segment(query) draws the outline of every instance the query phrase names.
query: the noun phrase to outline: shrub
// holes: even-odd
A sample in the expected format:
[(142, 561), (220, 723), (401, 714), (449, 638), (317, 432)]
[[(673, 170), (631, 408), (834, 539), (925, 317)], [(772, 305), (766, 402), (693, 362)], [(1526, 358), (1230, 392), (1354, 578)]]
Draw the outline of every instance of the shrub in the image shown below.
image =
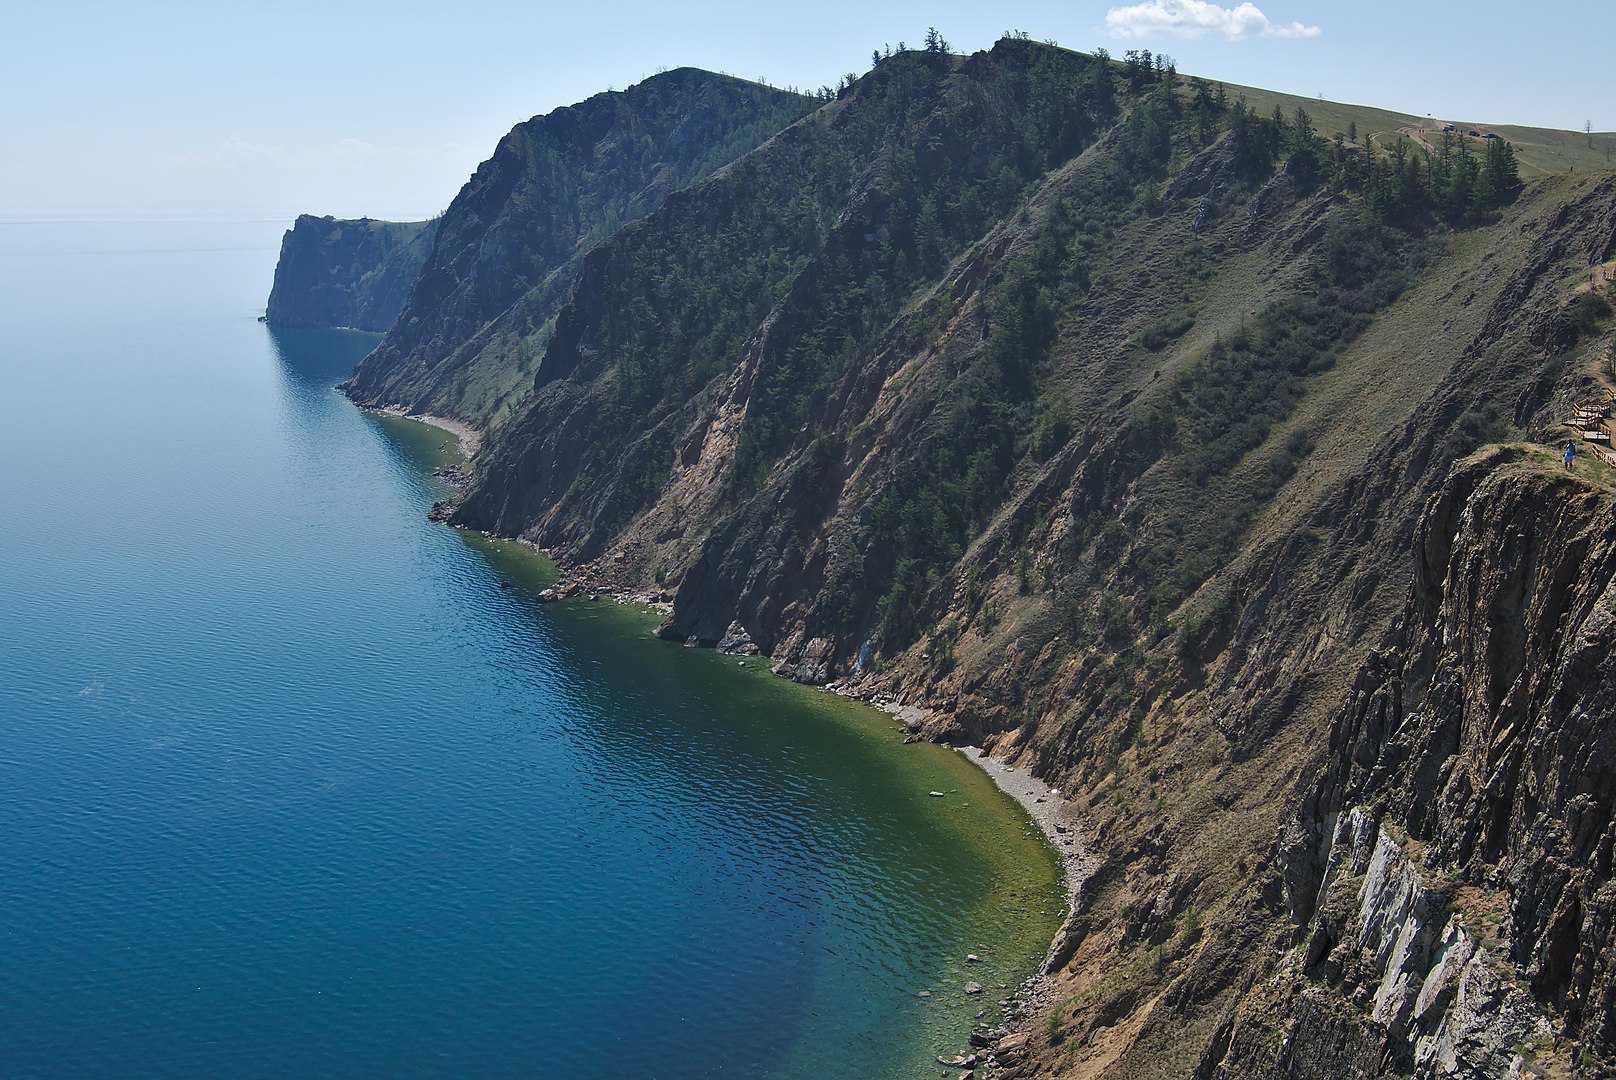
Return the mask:
[(1567, 308), (1567, 318), (1580, 336), (1592, 336), (1598, 332), (1602, 323), (1612, 314), (1612, 308), (1609, 302), (1596, 292), (1591, 291), (1578, 295)]
[(1153, 352), (1159, 351), (1184, 334), (1194, 325), (1195, 319), (1193, 312), (1183, 309), (1174, 309), (1152, 321), (1141, 333), (1139, 343), (1147, 350)]

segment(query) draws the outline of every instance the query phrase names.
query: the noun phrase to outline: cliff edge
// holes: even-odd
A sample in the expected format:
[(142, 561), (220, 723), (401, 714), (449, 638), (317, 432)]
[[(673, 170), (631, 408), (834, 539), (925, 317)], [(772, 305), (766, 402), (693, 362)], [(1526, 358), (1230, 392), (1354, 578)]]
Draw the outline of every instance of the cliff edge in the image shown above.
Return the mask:
[(1300, 929), (1300, 945), (1272, 979), (1230, 1013), (1203, 1065), (1202, 1075), (1216, 1077), (1412, 1074), (1418, 1076), (1592, 1075), (1613, 1045), (1616, 987), (1609, 966), (1616, 940), (1616, 886), (1611, 885), (1616, 762), (1616, 528), (1610, 489), (1565, 472), (1547, 452), (1503, 447), (1463, 463), (1423, 515), (1414, 551), (1414, 580), (1401, 618), (1359, 670), (1330, 736), (1327, 764), (1280, 835), (1277, 863), (1285, 909)]

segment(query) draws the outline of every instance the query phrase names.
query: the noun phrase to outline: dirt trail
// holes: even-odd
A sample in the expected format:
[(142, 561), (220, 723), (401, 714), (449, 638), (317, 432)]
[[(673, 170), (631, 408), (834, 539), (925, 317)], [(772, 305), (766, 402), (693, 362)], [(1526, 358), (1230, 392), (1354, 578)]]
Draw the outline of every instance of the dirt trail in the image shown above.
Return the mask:
[(1410, 138), (1417, 144), (1426, 150), (1434, 153), (1439, 151), (1439, 147), (1431, 143), (1425, 136), (1436, 131), (1435, 127), (1429, 128), (1420, 125), (1408, 125), (1398, 129), (1400, 133)]
[[(1398, 133), (1407, 137), (1424, 150), (1432, 154), (1440, 154), (1440, 144), (1431, 140), (1428, 136), (1441, 135), (1440, 129), (1434, 126), (1406, 125), (1397, 129)], [(1524, 176), (1534, 176), (1549, 175), (1558, 170), (1552, 169), (1520, 157), (1521, 144), (1516, 143), (1517, 165)], [(1470, 138), (1466, 130), (1455, 130), (1463, 138)]]
[(1572, 291), (1573, 295), (1588, 292), (1597, 285), (1603, 287), (1616, 283), (1616, 258), (1590, 267), (1589, 272), (1589, 279), (1576, 286)]

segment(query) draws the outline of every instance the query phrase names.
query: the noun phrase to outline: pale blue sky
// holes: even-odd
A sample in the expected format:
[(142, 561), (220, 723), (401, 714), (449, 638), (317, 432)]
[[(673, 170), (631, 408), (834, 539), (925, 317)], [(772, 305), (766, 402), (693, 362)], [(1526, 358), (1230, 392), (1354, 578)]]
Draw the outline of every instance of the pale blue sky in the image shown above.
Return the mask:
[(920, 40), (934, 23), (958, 52), (981, 49), (1012, 28), (1083, 50), (1143, 47), (1171, 52), (1184, 72), (1293, 92), (1482, 122), (1616, 130), (1611, 44), (1616, 40), (1616, 2), (1588, 0), (1531, 5), (1255, 0), (1256, 13), (1231, 0), (1220, 8), (1204, 0), (957, 3), (651, 3), (632, 0), (589, 8), (558, 3), (315, 3), (21, 2), (9, 7), (0, 48), (0, 219), (55, 216), (286, 215), (302, 212), (418, 218), (439, 211), (513, 123), (610, 87), (622, 88), (664, 67), (692, 65), (809, 88), (867, 68), (872, 47)]

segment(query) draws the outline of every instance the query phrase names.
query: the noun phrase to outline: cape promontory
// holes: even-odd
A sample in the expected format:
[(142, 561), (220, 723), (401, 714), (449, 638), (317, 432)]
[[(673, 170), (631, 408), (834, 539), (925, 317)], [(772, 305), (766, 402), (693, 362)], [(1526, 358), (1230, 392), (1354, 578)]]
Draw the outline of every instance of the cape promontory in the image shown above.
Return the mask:
[(341, 219), (301, 215), (284, 235), (265, 318), (273, 325), (301, 328), (347, 328), (381, 333), (392, 326), (431, 250), (439, 221), (395, 222), (370, 219)]

